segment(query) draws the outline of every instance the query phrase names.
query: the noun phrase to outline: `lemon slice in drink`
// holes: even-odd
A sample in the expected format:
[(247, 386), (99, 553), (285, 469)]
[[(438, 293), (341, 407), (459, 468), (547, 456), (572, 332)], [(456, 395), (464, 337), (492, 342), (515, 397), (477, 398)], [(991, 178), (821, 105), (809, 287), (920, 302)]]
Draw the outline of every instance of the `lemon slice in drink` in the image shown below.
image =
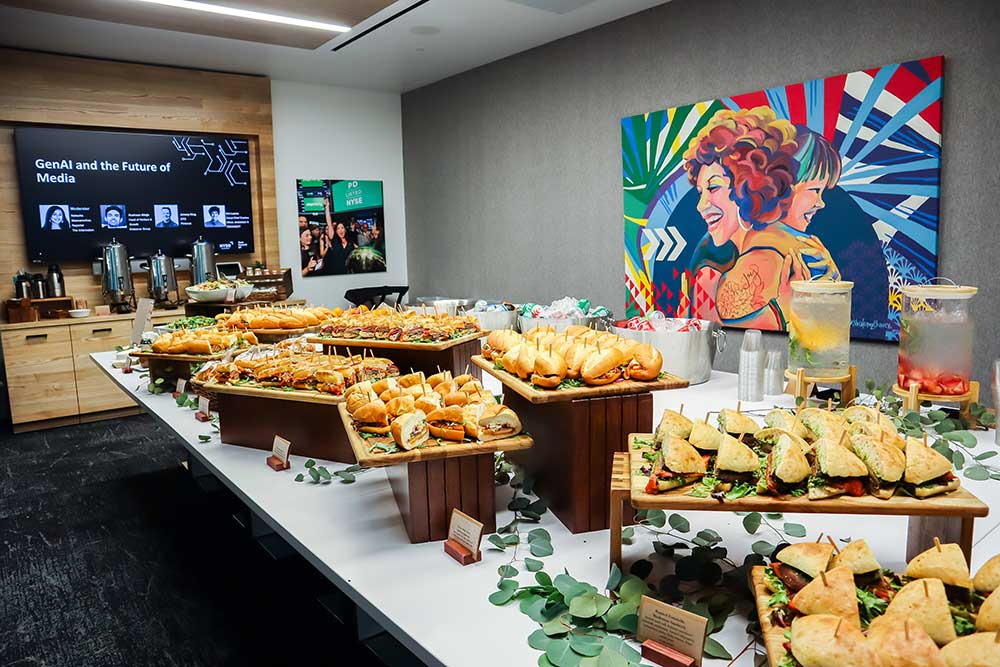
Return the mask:
[(833, 324), (804, 319), (797, 317), (794, 312), (789, 312), (789, 327), (791, 334), (803, 348), (813, 351), (820, 351), (834, 348), (842, 343), (840, 332)]

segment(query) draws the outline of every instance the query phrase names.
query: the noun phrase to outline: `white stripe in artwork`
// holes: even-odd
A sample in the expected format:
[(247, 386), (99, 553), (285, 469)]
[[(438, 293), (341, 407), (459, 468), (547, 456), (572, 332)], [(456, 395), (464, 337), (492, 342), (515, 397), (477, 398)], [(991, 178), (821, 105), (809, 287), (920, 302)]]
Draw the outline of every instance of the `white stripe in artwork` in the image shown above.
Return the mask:
[[(911, 146), (886, 139), (881, 145), (886, 147), (911, 153), (921, 154), (924, 152)], [(861, 126), (858, 130), (855, 140), (870, 141), (875, 136), (876, 131), (865, 126)], [(837, 130), (846, 134), (851, 125), (851, 120), (842, 115), (838, 115)]]
[(685, 150), (693, 133), (695, 128), (702, 116), (702, 113), (694, 109), (686, 117), (676, 137), (674, 145), (670, 148), (672, 153)]
[(911, 214), (920, 208), (928, 199), (928, 197), (920, 196), (911, 196), (896, 205), (890, 212), (909, 218)]
[[(848, 75), (845, 84), (845, 91), (857, 100), (863, 100), (872, 82), (872, 77), (862, 72), (855, 72)], [(889, 116), (893, 116), (900, 111), (905, 103), (896, 96), (884, 90), (879, 93), (875, 103), (874, 108)], [(925, 138), (939, 145), (941, 140), (940, 133), (918, 115), (906, 122), (908, 126)], [(838, 129), (846, 133), (851, 122), (848, 118), (847, 126), (842, 127), (838, 119)]]
[(876, 220), (872, 226), (877, 236), (881, 242), (887, 242), (892, 239), (897, 230), (887, 223), (881, 220)]

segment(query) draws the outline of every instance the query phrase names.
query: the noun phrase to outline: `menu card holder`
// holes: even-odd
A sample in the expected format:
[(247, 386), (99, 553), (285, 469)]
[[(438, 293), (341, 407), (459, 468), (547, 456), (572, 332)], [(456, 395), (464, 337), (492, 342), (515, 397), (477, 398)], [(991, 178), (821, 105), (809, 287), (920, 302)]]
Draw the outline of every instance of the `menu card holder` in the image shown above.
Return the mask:
[(448, 538), (444, 544), (444, 551), (463, 566), (481, 561), (480, 544), (484, 527), (482, 523), (457, 509), (453, 509), (450, 522)]

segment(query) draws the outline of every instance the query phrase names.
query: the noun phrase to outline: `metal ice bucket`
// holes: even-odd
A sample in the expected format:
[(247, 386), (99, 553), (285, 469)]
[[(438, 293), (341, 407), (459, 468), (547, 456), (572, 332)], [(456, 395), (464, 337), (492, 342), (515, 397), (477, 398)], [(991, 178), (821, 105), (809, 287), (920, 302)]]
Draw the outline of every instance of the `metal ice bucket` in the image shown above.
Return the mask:
[[(675, 331), (637, 331), (616, 325), (612, 327), (613, 332), (621, 336), (649, 344), (658, 349), (663, 357), (663, 371), (687, 379), (691, 385), (703, 383), (709, 379), (716, 354), (725, 350), (726, 334), (718, 323), (699, 319), (702, 329), (683, 332)], [(675, 321), (667, 318), (667, 322)]]

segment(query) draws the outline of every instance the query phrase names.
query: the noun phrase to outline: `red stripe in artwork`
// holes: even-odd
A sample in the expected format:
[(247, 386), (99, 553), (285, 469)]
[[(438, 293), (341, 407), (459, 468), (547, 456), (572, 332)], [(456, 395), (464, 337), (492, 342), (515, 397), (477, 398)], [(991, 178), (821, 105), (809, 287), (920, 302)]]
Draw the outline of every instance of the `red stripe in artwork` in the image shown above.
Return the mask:
[(847, 74), (842, 74), (829, 77), (824, 81), (824, 122), (823, 133), (824, 137), (831, 141), (834, 139), (837, 120), (840, 111)]
[(789, 120), (794, 124), (803, 126), (807, 124), (807, 118), (804, 85), (800, 83), (786, 86), (786, 95), (788, 102)]
[(739, 95), (731, 97), (740, 108), (749, 109), (760, 106), (770, 106), (765, 91), (758, 91)]

